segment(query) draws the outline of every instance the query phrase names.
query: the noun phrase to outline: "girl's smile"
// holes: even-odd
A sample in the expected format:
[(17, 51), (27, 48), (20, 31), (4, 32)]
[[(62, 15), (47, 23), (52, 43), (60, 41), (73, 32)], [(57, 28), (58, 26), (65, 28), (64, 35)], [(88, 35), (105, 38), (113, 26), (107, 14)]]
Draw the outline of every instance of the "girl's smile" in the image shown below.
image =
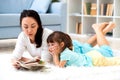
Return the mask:
[(53, 54), (59, 54), (61, 51), (61, 47), (59, 43), (55, 42), (53, 43), (48, 43), (48, 48), (50, 53)]

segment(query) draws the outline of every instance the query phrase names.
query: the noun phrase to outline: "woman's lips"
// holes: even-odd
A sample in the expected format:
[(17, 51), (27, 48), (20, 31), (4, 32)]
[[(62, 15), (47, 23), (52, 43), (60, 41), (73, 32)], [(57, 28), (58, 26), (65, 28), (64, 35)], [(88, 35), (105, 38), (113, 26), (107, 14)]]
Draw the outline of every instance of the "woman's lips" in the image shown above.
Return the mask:
[(30, 36), (32, 36), (32, 34), (27, 34)]

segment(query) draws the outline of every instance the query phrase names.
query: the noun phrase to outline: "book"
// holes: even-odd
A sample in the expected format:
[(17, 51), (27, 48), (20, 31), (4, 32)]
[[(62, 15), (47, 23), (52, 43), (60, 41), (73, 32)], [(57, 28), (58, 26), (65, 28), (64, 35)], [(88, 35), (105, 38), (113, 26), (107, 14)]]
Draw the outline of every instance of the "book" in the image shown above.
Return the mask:
[(100, 14), (103, 15), (104, 8), (104, 4), (101, 4), (100, 7)]
[(101, 15), (110, 16), (114, 15), (113, 14), (113, 4), (109, 3), (105, 4), (101, 4)]
[(79, 23), (77, 21), (76, 24), (76, 33), (78, 34), (79, 31), (78, 30)]
[(106, 16), (109, 16), (110, 8), (110, 4), (107, 4)]
[(42, 69), (45, 65), (45, 62), (41, 60), (37, 61), (29, 61), (27, 62), (19, 61), (20, 69), (29, 70), (38, 70)]
[(87, 15), (90, 15), (91, 9), (91, 4), (92, 3), (88, 2), (87, 1), (86, 6)]
[(86, 4), (85, 2), (83, 5), (83, 9), (84, 15), (87, 15)]
[(109, 16), (112, 16), (113, 14), (113, 9), (114, 11), (113, 4), (109, 4)]
[(107, 6), (106, 2), (104, 5), (103, 3), (103, 15), (105, 15), (106, 17)]
[(76, 22), (76, 32), (77, 34), (81, 34), (82, 26), (81, 22)]
[(93, 15), (97, 15), (97, 7), (96, 3), (91, 3), (91, 10), (90, 14)]

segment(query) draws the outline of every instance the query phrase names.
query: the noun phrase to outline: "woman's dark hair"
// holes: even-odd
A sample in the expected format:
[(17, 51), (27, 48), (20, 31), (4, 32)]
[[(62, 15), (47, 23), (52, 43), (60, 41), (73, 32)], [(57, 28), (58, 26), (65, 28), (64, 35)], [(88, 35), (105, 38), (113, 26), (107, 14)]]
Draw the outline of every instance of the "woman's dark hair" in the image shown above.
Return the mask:
[(39, 47), (41, 47), (42, 43), (42, 38), (43, 32), (42, 23), (39, 15), (36, 11), (32, 10), (23, 10), (23, 12), (21, 12), (20, 21), (20, 26), (22, 23), (22, 19), (26, 17), (32, 17), (35, 21), (36, 19), (37, 24), (38, 22), (38, 26), (39, 26), (35, 36), (35, 41), (37, 49)]
[(73, 44), (72, 45), (72, 40), (69, 35), (60, 31), (55, 31), (49, 35), (47, 39), (47, 43), (52, 42), (50, 43), (58, 42), (59, 43), (64, 42), (64, 45), (63, 50), (66, 48), (70, 48), (68, 49), (72, 50)]

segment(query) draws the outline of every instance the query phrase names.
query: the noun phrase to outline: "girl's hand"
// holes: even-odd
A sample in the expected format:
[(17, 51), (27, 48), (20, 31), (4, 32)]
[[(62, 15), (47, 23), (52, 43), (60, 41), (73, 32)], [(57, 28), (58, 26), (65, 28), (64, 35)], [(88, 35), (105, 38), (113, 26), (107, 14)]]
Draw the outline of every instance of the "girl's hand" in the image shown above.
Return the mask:
[(58, 56), (59, 54), (53, 52), (49, 54), (53, 55), (51, 56)]
[(59, 51), (57, 50), (60, 49), (56, 46), (53, 47), (52, 45), (52, 48), (49, 48), (49, 51), (52, 56), (59, 55)]

